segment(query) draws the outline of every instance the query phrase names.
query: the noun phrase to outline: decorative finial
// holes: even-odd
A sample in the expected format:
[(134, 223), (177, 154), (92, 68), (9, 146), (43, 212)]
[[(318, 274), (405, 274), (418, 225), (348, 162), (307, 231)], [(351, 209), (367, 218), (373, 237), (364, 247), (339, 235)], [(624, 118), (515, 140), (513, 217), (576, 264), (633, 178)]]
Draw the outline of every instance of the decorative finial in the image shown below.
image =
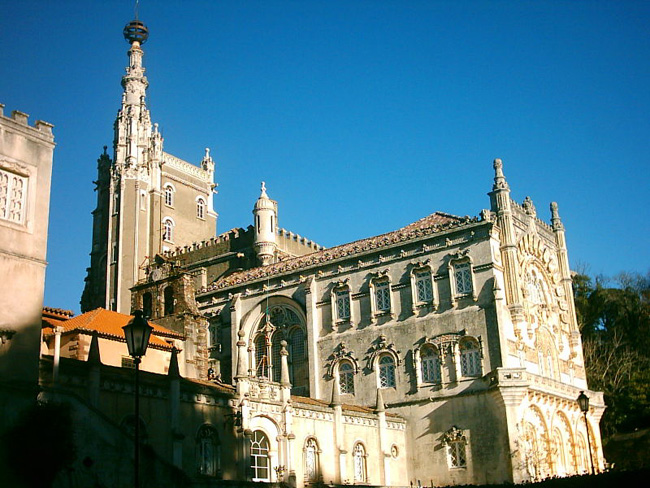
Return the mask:
[(147, 28), (144, 23), (140, 21), (136, 19), (137, 20), (133, 20), (127, 24), (124, 28), (123, 33), (125, 39), (131, 44), (137, 42), (141, 45), (145, 43), (149, 36), (149, 32)]
[(261, 197), (267, 197), (265, 182), (263, 180), (261, 183)]
[(564, 228), (559, 215), (558, 206), (556, 202), (551, 202), (550, 206), (551, 214), (551, 221), (553, 230), (563, 230)]
[(536, 210), (532, 200), (529, 196), (526, 196), (522, 205), (527, 215), (534, 217), (536, 217)]
[(495, 171), (493, 190), (508, 189), (508, 185), (505, 178), (503, 171), (503, 164), (501, 159), (498, 158), (493, 160), (493, 167)]

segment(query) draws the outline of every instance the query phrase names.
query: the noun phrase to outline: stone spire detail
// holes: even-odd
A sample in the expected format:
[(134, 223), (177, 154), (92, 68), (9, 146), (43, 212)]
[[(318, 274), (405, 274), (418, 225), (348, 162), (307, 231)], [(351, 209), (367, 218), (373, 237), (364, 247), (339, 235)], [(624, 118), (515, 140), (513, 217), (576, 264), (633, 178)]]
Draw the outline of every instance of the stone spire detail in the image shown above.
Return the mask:
[(551, 202), (550, 206), (551, 214), (551, 221), (553, 230), (556, 231), (564, 230), (564, 227), (560, 218), (558, 208), (558, 204), (555, 202)]
[[(510, 189), (503, 172), (503, 164), (501, 159), (494, 159), (493, 166), (495, 173), (493, 189), (489, 194), (491, 201), (491, 209), (497, 216), (497, 223), (501, 230), (500, 239), (501, 243), (500, 248), (503, 265), (505, 292), (506, 302), (514, 322), (517, 323), (523, 321), (523, 311), (521, 291), (518, 285), (518, 278), (519, 274), (517, 257), (516, 236), (510, 194)], [(529, 201), (530, 205), (532, 208), (532, 201)]]
[[(123, 89), (122, 101), (115, 126), (115, 158), (116, 169), (121, 172), (127, 169), (146, 165), (145, 157), (149, 146), (149, 140), (152, 135), (152, 127), (150, 115), (145, 102), (148, 83), (143, 65), (143, 59), (144, 53), (141, 47), (148, 38), (148, 30), (142, 22), (135, 20), (125, 26), (123, 33), (125, 38), (131, 47), (128, 52), (129, 62), (121, 82)], [(162, 141), (156, 141), (160, 146)], [(136, 173), (132, 170), (130, 176)]]
[(261, 264), (264, 266), (274, 263), (277, 247), (277, 203), (268, 197), (266, 190), (265, 182), (261, 182), (261, 195), (256, 202), (253, 211), (255, 228), (254, 247)]
[(375, 413), (378, 413), (385, 412), (385, 404), (383, 398), (383, 396), (380, 388), (377, 389), (376, 402)]

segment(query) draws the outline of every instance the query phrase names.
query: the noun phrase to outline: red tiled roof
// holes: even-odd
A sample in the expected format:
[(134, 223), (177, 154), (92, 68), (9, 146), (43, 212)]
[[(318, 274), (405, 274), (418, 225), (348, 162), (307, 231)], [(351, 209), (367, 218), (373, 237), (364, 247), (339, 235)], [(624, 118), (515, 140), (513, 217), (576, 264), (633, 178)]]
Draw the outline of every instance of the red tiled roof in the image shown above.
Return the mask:
[[(123, 327), (134, 317), (120, 313), (99, 308), (91, 311), (64, 321), (58, 321), (55, 325), (63, 328), (63, 334), (73, 333), (71, 332), (90, 333), (97, 331), (100, 337), (116, 340), (121, 342), (125, 341)], [(158, 349), (171, 350), (172, 346), (159, 337), (165, 337), (175, 339), (182, 339), (183, 335), (149, 321), (149, 324), (154, 328), (150, 337), (150, 346)], [(44, 327), (44, 335), (50, 335), (54, 333), (51, 327)]]
[(270, 265), (237, 272), (216, 281), (207, 287), (200, 289), (199, 293), (226, 288), (255, 280), (296, 270), (375, 249), (383, 248), (398, 243), (425, 236), (478, 221), (478, 217), (470, 218), (469, 216), (461, 217), (441, 212), (436, 212), (395, 231), (326, 249)]

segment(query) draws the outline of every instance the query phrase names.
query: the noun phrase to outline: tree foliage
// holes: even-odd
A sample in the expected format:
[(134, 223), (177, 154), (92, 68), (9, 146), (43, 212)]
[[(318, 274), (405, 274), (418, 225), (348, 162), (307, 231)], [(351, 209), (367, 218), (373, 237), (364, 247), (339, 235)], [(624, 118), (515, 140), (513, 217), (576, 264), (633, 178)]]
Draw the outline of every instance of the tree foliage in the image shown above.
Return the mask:
[(574, 276), (574, 295), (579, 326), (581, 331), (588, 383), (591, 389), (603, 391), (608, 407), (601, 422), (601, 429), (605, 437), (621, 432), (630, 432), (637, 428), (650, 427), (650, 275), (622, 274), (611, 280), (601, 277), (593, 279), (583, 272)]

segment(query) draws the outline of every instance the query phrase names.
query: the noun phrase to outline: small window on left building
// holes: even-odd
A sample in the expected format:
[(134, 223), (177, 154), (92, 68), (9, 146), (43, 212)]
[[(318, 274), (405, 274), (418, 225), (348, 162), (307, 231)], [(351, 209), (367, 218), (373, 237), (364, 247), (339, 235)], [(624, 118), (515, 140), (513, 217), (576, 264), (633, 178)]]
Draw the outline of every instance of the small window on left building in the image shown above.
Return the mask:
[(27, 177), (0, 169), (0, 219), (6, 220), (13, 223), (22, 224), (25, 222), (26, 199), (28, 181)]

